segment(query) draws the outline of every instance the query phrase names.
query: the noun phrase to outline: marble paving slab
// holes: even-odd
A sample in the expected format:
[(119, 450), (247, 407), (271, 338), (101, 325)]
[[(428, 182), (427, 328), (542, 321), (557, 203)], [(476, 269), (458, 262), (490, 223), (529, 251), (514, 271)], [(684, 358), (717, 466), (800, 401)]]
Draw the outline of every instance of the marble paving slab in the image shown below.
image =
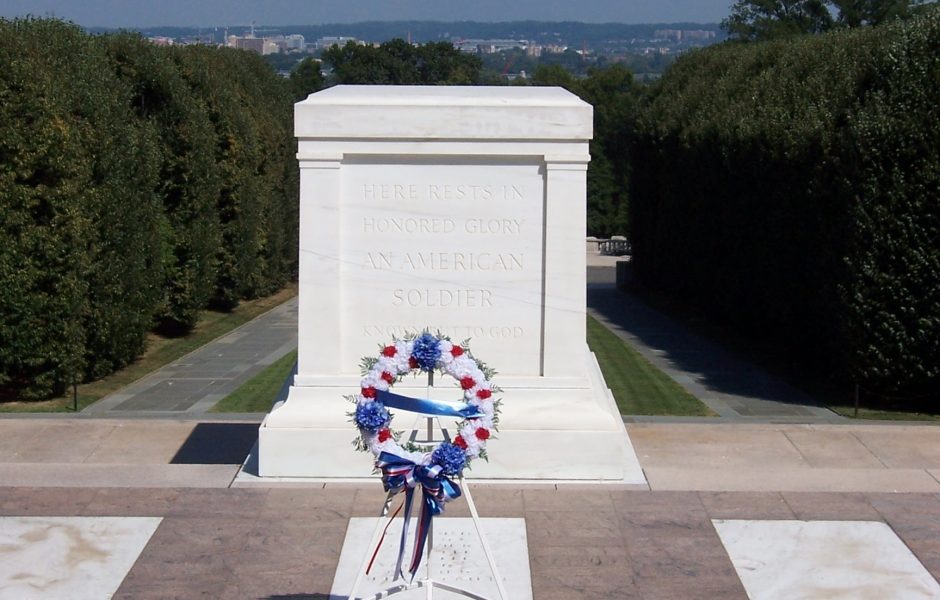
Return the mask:
[(0, 517), (0, 600), (20, 600), (46, 598), (77, 600), (99, 600), (111, 598), (162, 520), (149, 517)]
[[(468, 518), (439, 518), (434, 519), (434, 549), (431, 562), (432, 576), (435, 580), (466, 589), (481, 596), (497, 600), (499, 595), (472, 520)], [(509, 600), (532, 600), (532, 594), (525, 520), (521, 518), (485, 518), (481, 520), (484, 535), (492, 550)], [(331, 600), (347, 600), (365, 555), (374, 551), (369, 546), (379, 518), (354, 518), (350, 520), (330, 596)], [(402, 518), (395, 519), (389, 529), (369, 576), (364, 579), (357, 593), (357, 598), (371, 598), (374, 594), (393, 585), (391, 581), (399, 545)], [(416, 589), (396, 594), (394, 598), (426, 598), (426, 589)], [(456, 594), (434, 589), (434, 599), (460, 598)], [(426, 575), (426, 560), (417, 574), (416, 580)], [(410, 539), (405, 561), (410, 560)], [(382, 527), (387, 519), (381, 519)]]
[(908, 548), (885, 523), (853, 521), (741, 520), (713, 520), (714, 525), (750, 598), (754, 600), (886, 600), (940, 600), (940, 586)]

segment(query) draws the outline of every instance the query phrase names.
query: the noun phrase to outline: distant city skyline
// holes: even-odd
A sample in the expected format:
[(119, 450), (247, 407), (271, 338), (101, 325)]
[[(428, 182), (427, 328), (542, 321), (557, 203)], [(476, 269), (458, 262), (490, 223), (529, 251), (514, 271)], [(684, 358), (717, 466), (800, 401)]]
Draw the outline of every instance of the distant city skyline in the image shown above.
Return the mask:
[(579, 2), (568, 0), (473, 0), (289, 0), (126, 0), (0, 0), (0, 17), (51, 16), (73, 21), (85, 27), (138, 28), (165, 26), (199, 27), (263, 25), (309, 25), (371, 21), (424, 20), (445, 21), (477, 21), (490, 22), (523, 20), (640, 23), (672, 23), (683, 22), (716, 23), (728, 15), (733, 0), (586, 0)]

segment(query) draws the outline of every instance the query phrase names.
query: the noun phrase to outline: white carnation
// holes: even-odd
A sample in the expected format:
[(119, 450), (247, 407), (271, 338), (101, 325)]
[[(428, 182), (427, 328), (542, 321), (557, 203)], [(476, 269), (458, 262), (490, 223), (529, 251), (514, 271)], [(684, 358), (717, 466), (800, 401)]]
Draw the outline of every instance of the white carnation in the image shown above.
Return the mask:
[(478, 425), (469, 424), (468, 422), (460, 431), (460, 434), (467, 446), (466, 452), (475, 457), (479, 455), (480, 450), (485, 447), (485, 443), (478, 439), (475, 434)]
[(394, 357), (381, 356), (378, 360), (376, 367), (382, 371), (387, 372), (393, 375), (397, 375), (399, 371), (398, 365), (399, 361)]
[(451, 363), (454, 359), (452, 352), (453, 346), (452, 342), (448, 340), (439, 340), (439, 347), (441, 354), (440, 360), (445, 366), (445, 370), (447, 364)]
[(389, 389), (389, 384), (381, 376), (381, 371), (372, 371), (362, 378), (361, 383), (361, 387), (366, 388), (371, 387), (377, 390), (386, 391)]

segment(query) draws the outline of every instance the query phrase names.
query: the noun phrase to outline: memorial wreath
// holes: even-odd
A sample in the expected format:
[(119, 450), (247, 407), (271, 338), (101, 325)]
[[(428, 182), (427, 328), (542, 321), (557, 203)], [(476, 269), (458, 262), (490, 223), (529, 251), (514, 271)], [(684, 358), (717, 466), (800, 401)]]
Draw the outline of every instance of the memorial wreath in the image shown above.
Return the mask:
[[(414, 491), (421, 486), (422, 502), (410, 572), (413, 579), (418, 567), (432, 517), (443, 511), (443, 504), (461, 496), (460, 488), (451, 478), (461, 478), (464, 469), (477, 457), (486, 458), (486, 445), (498, 423), (498, 401), (494, 397), (500, 390), (490, 382), (493, 371), (473, 356), (466, 344), (455, 344), (445, 336), (424, 332), (383, 346), (379, 356), (364, 358), (361, 365), (363, 374), (358, 395), (349, 397), (357, 406), (350, 415), (360, 433), (355, 443), (359, 450), (372, 452), (376, 459), (376, 468), (381, 471), (385, 490), (391, 494), (405, 492), (404, 519), (396, 576), (403, 576), (401, 569)], [(458, 418), (457, 435), (435, 447), (418, 445), (411, 441), (401, 444), (402, 432), (391, 429), (392, 416), (390, 407), (427, 415)], [(463, 402), (455, 403), (412, 398), (392, 393), (390, 388), (405, 375), (438, 372), (451, 376), (462, 390)]]

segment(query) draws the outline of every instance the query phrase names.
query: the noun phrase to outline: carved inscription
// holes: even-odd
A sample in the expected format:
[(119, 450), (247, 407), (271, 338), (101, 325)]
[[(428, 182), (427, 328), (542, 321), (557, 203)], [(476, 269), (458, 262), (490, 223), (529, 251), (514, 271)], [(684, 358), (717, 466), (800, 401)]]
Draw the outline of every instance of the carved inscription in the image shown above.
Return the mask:
[[(526, 252), (506, 251), (507, 239), (528, 234), (526, 218), (512, 218), (413, 216), (362, 216), (361, 231), (374, 245), (363, 252), (362, 266), (367, 270), (396, 272), (404, 274), (431, 274), (451, 272), (493, 274), (523, 272), (527, 267)], [(516, 185), (495, 185), (460, 183), (427, 183), (419, 184), (383, 183), (361, 183), (361, 201), (366, 205), (440, 206), (447, 213), (447, 203), (461, 203), (473, 207), (474, 203), (494, 203), (517, 202), (525, 200), (524, 188)], [(490, 289), (483, 287), (401, 287), (392, 289), (387, 297), (391, 306), (427, 309), (490, 309), (499, 306), (499, 300)], [(382, 248), (382, 240), (399, 241), (403, 235), (426, 241), (427, 250), (405, 251)], [(470, 249), (445, 247), (457, 240), (478, 237), (483, 238)], [(519, 328), (495, 328), (490, 337), (508, 337)], [(487, 245), (502, 239), (502, 251), (486, 251)]]
[(411, 184), (376, 183), (367, 183), (362, 185), (362, 198), (367, 201), (417, 201), (423, 199), (428, 199), (434, 201), (457, 201), (522, 200), (524, 196), (522, 189), (514, 185), (488, 185), (466, 184), (432, 183), (423, 185)]
[(391, 251), (383, 252), (368, 252), (365, 259), (365, 266), (370, 269), (379, 270), (397, 270), (411, 272), (424, 270), (429, 271), (520, 271), (525, 269), (525, 255), (521, 253), (491, 253), (487, 252), (475, 253), (451, 252), (418, 252), (397, 254)]
[[(397, 234), (449, 234), (458, 231), (457, 220), (444, 218), (386, 218), (364, 217), (362, 221), (362, 232), (369, 234), (384, 234), (388, 233)], [(520, 235), (525, 219), (494, 219), (472, 218), (461, 221), (462, 227), (458, 230), (471, 234), (504, 235)]]
[(483, 308), (493, 307), (492, 292), (486, 289), (397, 289), (393, 291), (393, 306), (425, 307), (429, 308), (438, 307)]
[[(450, 326), (443, 325), (439, 326), (430, 326), (431, 330), (449, 336), (455, 340), (462, 340), (470, 338), (501, 339), (520, 339), (525, 337), (526, 333), (525, 328), (517, 326), (490, 326), (456, 325)], [(393, 325), (362, 325), (362, 332), (365, 336), (383, 339), (390, 339), (394, 337), (403, 337), (410, 334), (419, 335), (425, 326)]]

